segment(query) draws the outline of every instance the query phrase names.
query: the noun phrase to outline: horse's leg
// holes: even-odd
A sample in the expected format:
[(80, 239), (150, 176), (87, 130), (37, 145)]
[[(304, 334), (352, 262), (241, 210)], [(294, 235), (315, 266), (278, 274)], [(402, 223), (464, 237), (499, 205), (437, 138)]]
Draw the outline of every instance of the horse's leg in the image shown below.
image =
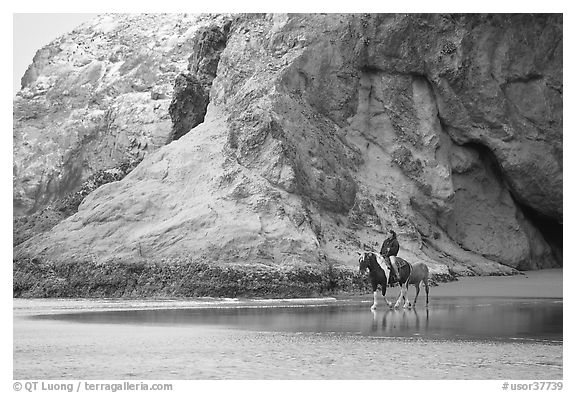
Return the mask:
[(416, 293), (413, 304), (414, 308), (416, 305), (417, 299), (420, 291), (420, 287), (421, 281), (419, 281), (415, 284), (414, 284), (416, 288)]
[(396, 302), (394, 306), (394, 308), (399, 308), (401, 303), (401, 300), (404, 296), (404, 285), (402, 284), (400, 284), (400, 292)]
[(378, 284), (374, 282), (372, 282), (373, 296), (373, 305), (371, 306), (371, 310), (375, 310), (377, 308), (378, 304), (377, 292)]
[(405, 289), (403, 293), (403, 306), (404, 308), (408, 308), (410, 307), (410, 303), (408, 299), (408, 294), (409, 286), (408, 281), (403, 285), (405, 285)]
[(377, 307), (377, 291), (374, 291), (373, 294), (373, 305), (371, 306), (371, 310), (374, 311)]
[(426, 294), (426, 307), (428, 307), (429, 301), (429, 286), (427, 277), (424, 281)]
[(411, 306), (411, 304), (408, 298), (408, 294), (409, 286), (408, 280), (405, 285), (406, 285), (404, 293), (403, 301), (404, 299), (404, 308), (410, 308)]
[(391, 308), (392, 306), (392, 304), (387, 300), (385, 296), (387, 288), (388, 287), (384, 284), (381, 285), (381, 290), (382, 296), (384, 299), (384, 300), (388, 306), (389, 307)]
[(406, 301), (408, 304), (408, 308), (411, 308), (415, 306), (413, 305), (417, 303), (410, 303), (410, 299), (408, 297), (408, 289), (410, 288), (410, 284), (406, 284)]
[(377, 293), (378, 295), (377, 288), (373, 290), (373, 304), (371, 308), (371, 310), (376, 310), (377, 306), (378, 308), (379, 303)]

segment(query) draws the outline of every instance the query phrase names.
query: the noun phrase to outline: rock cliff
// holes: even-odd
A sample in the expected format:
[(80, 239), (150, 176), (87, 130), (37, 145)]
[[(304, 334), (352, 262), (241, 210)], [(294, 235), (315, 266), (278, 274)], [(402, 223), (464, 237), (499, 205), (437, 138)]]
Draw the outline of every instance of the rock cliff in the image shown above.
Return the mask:
[[(118, 159), (147, 153), (141, 163), (121, 181), (105, 184), (86, 196), (75, 214), (15, 248), (16, 261), (90, 261), (101, 265), (138, 260), (162, 264), (174, 260), (233, 266), (263, 266), (277, 270), (319, 266), (357, 267), (356, 250), (379, 247), (389, 228), (397, 230), (404, 259), (425, 261), (436, 275), (507, 274), (520, 270), (562, 265), (562, 15), (317, 15), (153, 16), (104, 16), (39, 51), (23, 80), (23, 89), (15, 101), (15, 212), (26, 213), (72, 190), (92, 171), (108, 166)], [(106, 43), (107, 59), (70, 53), (70, 42), (84, 42), (89, 37)], [(126, 53), (140, 53), (130, 61)]]
[(38, 51), (21, 81), (22, 87), (14, 101), (14, 166), (14, 210), (16, 215), (31, 214), (51, 202), (77, 190), (88, 177), (101, 170), (109, 169), (128, 161), (138, 159), (166, 144), (172, 129), (172, 123), (168, 112), (175, 78), (189, 66), (187, 59), (194, 47), (198, 30), (216, 18), (206, 16), (168, 15), (155, 14), (145, 15), (114, 14), (101, 16), (76, 28), (72, 33), (64, 35)]

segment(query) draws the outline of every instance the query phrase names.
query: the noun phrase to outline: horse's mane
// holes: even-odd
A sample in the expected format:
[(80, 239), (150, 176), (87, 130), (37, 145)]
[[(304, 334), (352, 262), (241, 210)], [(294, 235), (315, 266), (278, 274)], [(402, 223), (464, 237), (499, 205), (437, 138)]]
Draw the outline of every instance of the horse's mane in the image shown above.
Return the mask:
[(378, 264), (384, 271), (386, 275), (386, 277), (390, 277), (390, 269), (386, 263), (385, 261), (385, 257), (380, 254), (380, 253), (373, 251), (368, 251), (364, 250), (363, 253), (369, 254), (373, 254)]
[(384, 260), (384, 258), (381, 254), (375, 253), (377, 263), (383, 268), (386, 266), (387, 266)]
[(378, 263), (384, 272), (387, 278), (387, 280), (390, 276), (390, 269), (386, 263), (385, 261), (385, 257), (378, 253), (373, 253), (375, 254), (377, 263)]

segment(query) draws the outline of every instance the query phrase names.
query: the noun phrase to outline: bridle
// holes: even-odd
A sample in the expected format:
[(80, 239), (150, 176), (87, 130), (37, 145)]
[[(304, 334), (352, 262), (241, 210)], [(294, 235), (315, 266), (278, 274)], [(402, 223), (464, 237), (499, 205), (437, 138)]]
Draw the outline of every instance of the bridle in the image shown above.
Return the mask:
[(368, 252), (374, 255), (374, 252), (370, 252), (366, 251), (360, 254), (359, 262), (360, 272), (363, 273), (368, 269), (372, 270), (374, 267), (372, 266), (375, 261), (376, 263), (377, 265), (378, 263), (374, 258), (374, 261), (370, 259), (366, 260)]
[(367, 255), (367, 252), (364, 252), (360, 254), (359, 263), (360, 272), (363, 273), (370, 267), (370, 262), (366, 259)]

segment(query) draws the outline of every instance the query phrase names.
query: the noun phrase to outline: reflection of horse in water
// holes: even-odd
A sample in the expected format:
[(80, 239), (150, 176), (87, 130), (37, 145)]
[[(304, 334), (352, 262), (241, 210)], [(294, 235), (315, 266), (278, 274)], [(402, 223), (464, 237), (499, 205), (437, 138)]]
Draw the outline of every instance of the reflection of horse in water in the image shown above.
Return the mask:
[[(374, 296), (374, 302), (371, 309), (376, 309), (379, 303), (377, 293), (378, 286), (380, 286), (382, 295), (389, 307), (393, 306), (385, 299), (386, 289), (387, 285), (391, 285), (398, 282), (400, 286), (400, 293), (394, 307), (399, 308), (402, 300), (404, 303), (404, 307), (410, 307), (412, 306), (406, 296), (410, 283), (416, 287), (416, 294), (413, 305), (415, 306), (420, 290), (420, 284), (424, 282), (426, 293), (426, 306), (428, 306), (429, 300), (429, 283), (428, 285), (429, 272), (428, 267), (423, 263), (417, 263), (412, 265), (403, 259), (398, 257), (396, 259), (399, 265), (398, 269), (399, 273), (399, 281), (394, 280), (386, 263), (384, 263), (383, 257), (373, 252), (365, 252), (360, 253), (359, 266), (360, 272), (364, 273), (368, 268), (369, 272), (369, 276)], [(378, 259), (383, 261), (379, 263)]]
[(373, 318), (371, 329), (374, 332), (381, 331), (390, 334), (403, 334), (426, 333), (429, 326), (429, 311), (427, 307), (425, 310), (425, 315), (420, 315), (415, 308), (409, 310), (405, 309), (400, 310), (394, 309), (385, 309), (381, 311), (377, 310), (372, 310)]

